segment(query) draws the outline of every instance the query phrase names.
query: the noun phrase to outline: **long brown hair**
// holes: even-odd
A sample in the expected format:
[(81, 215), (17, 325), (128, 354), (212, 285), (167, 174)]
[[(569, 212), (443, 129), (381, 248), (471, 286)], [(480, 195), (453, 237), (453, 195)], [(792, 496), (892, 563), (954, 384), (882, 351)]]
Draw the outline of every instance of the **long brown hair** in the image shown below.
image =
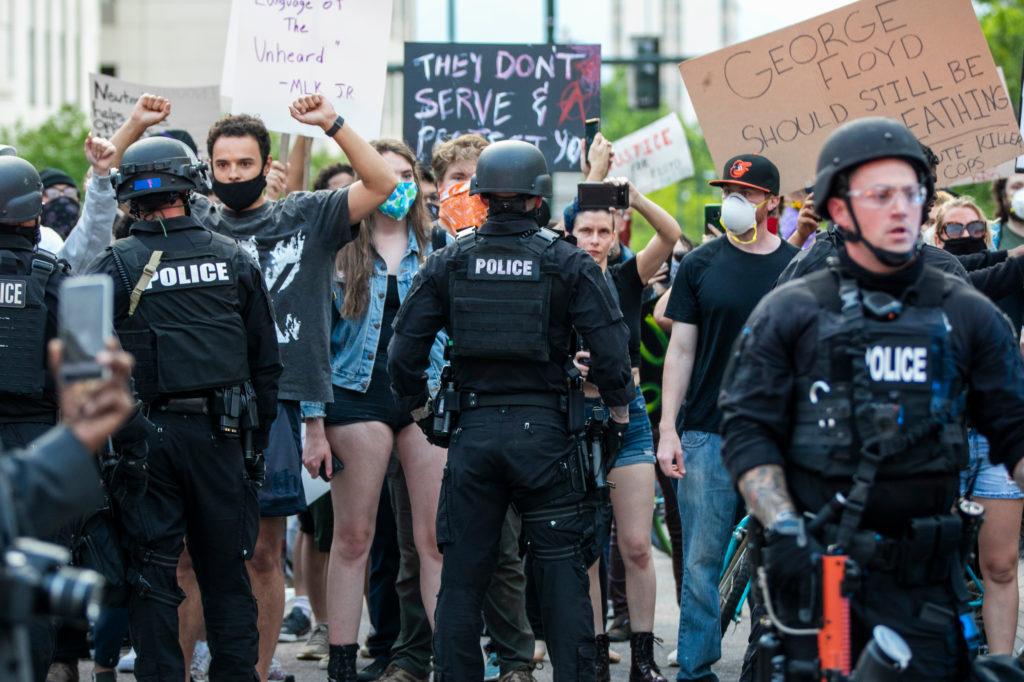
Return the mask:
[[(376, 252), (373, 242), (373, 227), (380, 213), (375, 210), (361, 222), (357, 237), (339, 251), (336, 263), (339, 277), (343, 283), (344, 297), (340, 315), (346, 319), (359, 319), (367, 312), (369, 297), (369, 278), (373, 271)], [(426, 247), (429, 243), (432, 224), (423, 193), (418, 191), (412, 207), (406, 217), (405, 221), (413, 226), (419, 250), (419, 262), (424, 262), (426, 255)], [(408, 161), (413, 170), (414, 179), (419, 188), (421, 180), (414, 154), (408, 145), (401, 140), (387, 138), (371, 141), (370, 145), (379, 153), (392, 152)]]

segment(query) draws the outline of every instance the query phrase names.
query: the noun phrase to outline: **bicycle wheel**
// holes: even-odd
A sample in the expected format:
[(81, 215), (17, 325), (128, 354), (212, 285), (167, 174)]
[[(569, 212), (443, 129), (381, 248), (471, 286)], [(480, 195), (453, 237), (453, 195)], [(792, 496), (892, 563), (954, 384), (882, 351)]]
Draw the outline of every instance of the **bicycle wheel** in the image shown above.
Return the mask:
[(751, 572), (750, 566), (747, 560), (748, 552), (748, 537), (744, 536), (731, 559), (719, 582), (720, 630), (722, 637), (726, 633), (729, 626), (734, 620), (738, 608), (749, 584)]

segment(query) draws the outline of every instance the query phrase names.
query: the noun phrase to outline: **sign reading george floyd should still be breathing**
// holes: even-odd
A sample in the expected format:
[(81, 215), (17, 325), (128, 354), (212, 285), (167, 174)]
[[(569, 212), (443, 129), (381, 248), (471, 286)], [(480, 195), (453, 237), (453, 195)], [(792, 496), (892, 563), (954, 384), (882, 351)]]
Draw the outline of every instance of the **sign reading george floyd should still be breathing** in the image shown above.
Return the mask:
[(404, 115), (403, 136), (421, 160), (428, 161), (435, 144), (465, 133), (477, 133), (492, 141), (518, 138), (534, 144), (544, 153), (551, 171), (578, 171), (586, 118), (600, 116), (600, 45), (406, 43), (404, 65)]
[(1009, 97), (999, 77), (970, 0), (862, 0), (820, 16), (680, 64), (680, 69), (716, 165), (739, 153), (759, 153), (772, 159), (781, 171), (783, 192), (805, 186), (812, 180), (819, 150), (827, 136), (846, 121), (867, 116), (885, 116), (902, 122), (939, 157), (938, 184), (945, 187), (985, 178), (996, 166), (1022, 153), (1021, 137)]

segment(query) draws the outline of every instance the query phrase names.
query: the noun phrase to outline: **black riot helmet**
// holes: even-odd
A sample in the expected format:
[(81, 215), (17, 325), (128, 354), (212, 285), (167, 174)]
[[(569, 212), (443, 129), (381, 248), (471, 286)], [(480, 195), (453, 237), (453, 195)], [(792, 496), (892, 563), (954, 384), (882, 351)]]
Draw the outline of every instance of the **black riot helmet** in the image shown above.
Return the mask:
[(0, 159), (0, 224), (17, 224), (38, 218), (42, 209), (42, 184), (38, 173), (31, 163), (17, 156), (3, 155)]
[(206, 193), (210, 190), (206, 164), (201, 162), (187, 145), (175, 139), (164, 137), (150, 137), (130, 145), (124, 153), (120, 166), (112, 178), (118, 201), (123, 203), (144, 196), (163, 193), (187, 193), (194, 190)]
[(852, 208), (849, 197), (845, 195), (850, 174), (858, 167), (868, 162), (888, 158), (903, 159), (915, 169), (921, 185), (926, 189), (925, 206), (930, 204), (934, 195), (934, 179), (928, 159), (916, 137), (902, 124), (894, 120), (881, 117), (868, 117), (855, 120), (841, 126), (826, 139), (818, 158), (815, 184), (813, 188), (815, 209), (819, 216), (830, 218), (827, 206), (829, 198), (836, 197), (847, 203), (853, 222), (853, 232), (843, 230), (845, 239), (853, 243), (860, 241), (883, 263), (896, 267), (907, 263), (916, 256), (916, 249), (906, 253), (898, 253), (878, 248), (863, 239), (860, 227)]
[(486, 147), (481, 153), (477, 162), (476, 171), (471, 181), (470, 194), (509, 193), (532, 196), (550, 197), (552, 193), (552, 182), (543, 153), (534, 145), (523, 141), (508, 140), (494, 143)]

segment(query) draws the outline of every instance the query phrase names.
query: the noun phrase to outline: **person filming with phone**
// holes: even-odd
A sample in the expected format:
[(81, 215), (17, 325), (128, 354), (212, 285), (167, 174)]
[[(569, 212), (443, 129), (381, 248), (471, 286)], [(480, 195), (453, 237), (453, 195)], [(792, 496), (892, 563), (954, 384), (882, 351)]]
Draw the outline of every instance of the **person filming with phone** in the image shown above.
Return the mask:
[(114, 281), (113, 322), (123, 345), (135, 355), (135, 390), (156, 430), (150, 443), (148, 488), (137, 504), (122, 510), (120, 520), (131, 551), (132, 568), (142, 577), (129, 600), (129, 617), (137, 658), (135, 673), (139, 680), (181, 680), (186, 676), (179, 642), (177, 607), (184, 597), (176, 582), (175, 570), (186, 534), (203, 599), (207, 632), (213, 654), (210, 679), (253, 681), (258, 654), (257, 611), (245, 562), (252, 554), (258, 522), (256, 488), (262, 484), (262, 453), (277, 406), (277, 383), (281, 367), (271, 305), (258, 264), (233, 239), (210, 232), (190, 215), (190, 194), (208, 189), (207, 168), (184, 143), (169, 138), (151, 137), (129, 145), (113, 179), (118, 201), (128, 203), (136, 220), (128, 237), (112, 244), (88, 270), (109, 275)]

